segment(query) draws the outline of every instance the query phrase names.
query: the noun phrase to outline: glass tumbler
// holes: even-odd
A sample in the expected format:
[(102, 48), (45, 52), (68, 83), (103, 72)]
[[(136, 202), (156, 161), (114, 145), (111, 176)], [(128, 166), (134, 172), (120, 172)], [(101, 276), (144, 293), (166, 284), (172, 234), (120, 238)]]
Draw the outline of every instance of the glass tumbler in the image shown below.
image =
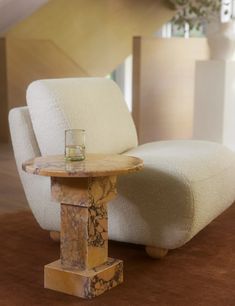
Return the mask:
[(69, 161), (80, 161), (85, 159), (85, 130), (81, 129), (68, 129), (70, 130), (65, 130), (65, 159)]

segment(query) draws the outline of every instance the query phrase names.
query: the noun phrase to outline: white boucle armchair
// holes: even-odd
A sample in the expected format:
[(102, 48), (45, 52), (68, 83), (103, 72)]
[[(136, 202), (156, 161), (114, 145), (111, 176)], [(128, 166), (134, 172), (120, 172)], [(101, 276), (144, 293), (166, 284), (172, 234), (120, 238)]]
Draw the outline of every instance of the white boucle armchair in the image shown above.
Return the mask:
[(145, 168), (138, 173), (127, 175), (119, 178), (118, 187), (118, 197), (109, 204), (109, 239), (145, 245), (149, 256), (160, 257), (166, 254), (167, 250), (177, 248), (183, 245), (215, 218), (231, 205), (235, 199), (235, 154), (223, 146), (215, 143), (199, 141), (164, 141), (150, 143), (138, 146), (135, 127), (119, 88), (113, 81), (103, 78), (74, 78), (66, 79), (38, 80), (32, 83), (27, 90), (27, 107), (20, 107), (11, 110), (9, 116), (10, 129), (16, 162), (25, 193), (30, 207), (37, 221), (42, 228), (53, 233), (60, 231), (60, 205), (51, 201), (49, 178), (26, 174), (21, 170), (21, 166), (24, 161), (40, 155), (63, 154), (64, 146), (64, 130), (70, 128), (82, 128), (86, 130), (86, 148), (89, 153), (111, 153), (132, 155), (144, 159)]

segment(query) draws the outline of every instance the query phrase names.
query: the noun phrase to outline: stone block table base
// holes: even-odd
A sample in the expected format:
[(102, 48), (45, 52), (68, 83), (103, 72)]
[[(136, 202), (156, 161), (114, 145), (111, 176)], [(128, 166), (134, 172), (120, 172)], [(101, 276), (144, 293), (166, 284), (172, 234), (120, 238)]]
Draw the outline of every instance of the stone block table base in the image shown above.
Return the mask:
[(117, 175), (137, 171), (144, 167), (142, 162), (139, 158), (117, 155), (88, 155), (86, 160), (81, 162), (65, 162), (63, 156), (45, 157), (37, 158), (28, 162), (23, 165), (23, 169), (27, 172), (39, 175), (51, 176), (51, 189), (52, 197), (57, 201), (61, 203), (61, 208), (60, 259), (45, 266), (44, 273), (44, 286), (46, 288), (89, 299), (99, 295), (123, 282), (123, 263), (121, 260), (108, 257), (108, 224), (107, 203), (116, 196), (117, 192), (116, 187)]
[(89, 299), (99, 295), (110, 289), (115, 287), (123, 282), (123, 261), (117, 259), (109, 258), (108, 257), (108, 261), (102, 265), (96, 267), (89, 270), (81, 271), (73, 269), (67, 269), (62, 266), (60, 260), (54, 262), (45, 266), (44, 271), (44, 284), (45, 288), (51, 289), (72, 295), (80, 297)]

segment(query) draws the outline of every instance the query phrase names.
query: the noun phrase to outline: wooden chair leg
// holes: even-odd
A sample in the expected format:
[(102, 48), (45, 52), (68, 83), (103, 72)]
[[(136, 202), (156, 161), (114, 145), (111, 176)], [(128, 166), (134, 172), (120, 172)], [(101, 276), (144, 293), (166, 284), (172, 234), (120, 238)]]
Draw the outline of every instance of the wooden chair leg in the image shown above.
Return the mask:
[(145, 249), (146, 253), (152, 258), (156, 259), (160, 259), (167, 255), (168, 251), (168, 249), (160, 248), (152, 246), (146, 246)]
[(58, 242), (60, 242), (60, 232), (56, 231), (50, 231), (50, 237), (53, 241)]

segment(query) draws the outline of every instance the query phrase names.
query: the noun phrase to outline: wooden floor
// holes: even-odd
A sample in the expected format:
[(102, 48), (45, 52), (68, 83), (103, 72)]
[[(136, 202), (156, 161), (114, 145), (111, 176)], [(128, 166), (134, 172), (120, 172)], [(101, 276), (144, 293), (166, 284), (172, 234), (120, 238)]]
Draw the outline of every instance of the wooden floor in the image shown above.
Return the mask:
[(29, 209), (28, 207), (26, 198), (20, 181), (15, 162), (14, 157), (11, 146), (7, 144), (0, 143), (0, 214), (5, 213), (15, 212)]
[[(23, 210), (28, 211), (27, 202), (19, 178), (11, 149), (9, 145), (0, 144), (0, 229), (1, 233), (0, 264), (0, 306), (29, 306), (33, 305), (42, 306), (85, 305), (104, 306), (108, 305), (119, 306), (189, 306), (235, 306), (235, 288), (234, 284), (235, 276), (235, 209), (234, 205), (216, 219), (185, 245), (179, 249), (173, 250), (161, 261), (154, 261), (147, 256), (143, 247), (121, 243), (109, 243), (109, 256), (124, 260), (125, 266), (125, 282), (121, 285), (96, 299), (86, 301), (67, 295), (43, 288), (43, 266), (59, 257), (59, 244), (54, 243), (49, 237), (48, 232), (41, 229), (38, 225), (30, 212), (14, 213)], [(3, 213), (12, 213), (6, 218)]]

